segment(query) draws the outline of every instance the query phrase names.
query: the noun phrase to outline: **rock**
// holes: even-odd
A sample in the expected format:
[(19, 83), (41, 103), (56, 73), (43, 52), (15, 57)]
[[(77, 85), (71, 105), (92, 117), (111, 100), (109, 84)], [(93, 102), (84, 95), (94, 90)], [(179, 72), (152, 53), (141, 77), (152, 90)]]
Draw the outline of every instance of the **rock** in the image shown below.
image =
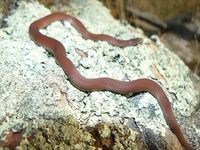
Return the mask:
[[(121, 124), (134, 128), (141, 132), (148, 133), (154, 136), (159, 136), (153, 145), (167, 147), (167, 141), (163, 137), (167, 136), (168, 127), (163, 117), (162, 112), (155, 98), (150, 93), (142, 93), (129, 97), (105, 91), (87, 93), (80, 91), (70, 84), (61, 68), (56, 64), (51, 56), (41, 47), (35, 44), (29, 36), (28, 31), (30, 23), (52, 12), (37, 2), (20, 2), (18, 8), (6, 19), (8, 27), (0, 29), (0, 69), (0, 87), (0, 130), (1, 140), (5, 140), (6, 134), (11, 128), (14, 131), (19, 131), (23, 128), (27, 128), (27, 134), (32, 128), (36, 129), (43, 123), (50, 119), (54, 119), (63, 118), (70, 114), (74, 116), (81, 124), (93, 126), (99, 122), (121, 122)], [(178, 121), (180, 123), (184, 133), (188, 136), (188, 140), (198, 147), (197, 139), (200, 137), (200, 128), (194, 124), (189, 124), (191, 115), (199, 101), (199, 91), (196, 90), (190, 77), (190, 71), (179, 58), (162, 44), (157, 36), (152, 36), (152, 39), (146, 38), (140, 29), (135, 29), (128, 24), (117, 21), (110, 16), (109, 11), (105, 8), (98, 1), (90, 0), (83, 1), (79, 0), (75, 0), (64, 7), (68, 13), (76, 17), (81, 20), (88, 30), (94, 33), (103, 33), (108, 34), (120, 39), (128, 39), (138, 37), (144, 38), (144, 43), (136, 46), (121, 48), (110, 45), (106, 42), (94, 42), (90, 40), (83, 39), (79, 33), (67, 22), (62, 23), (60, 22), (53, 23), (41, 32), (59, 40), (66, 48), (68, 56), (84, 76), (91, 77), (108, 77), (120, 80), (132, 80), (140, 78), (149, 78), (159, 83), (165, 90), (171, 102)], [(80, 52), (86, 54), (84, 58)]]

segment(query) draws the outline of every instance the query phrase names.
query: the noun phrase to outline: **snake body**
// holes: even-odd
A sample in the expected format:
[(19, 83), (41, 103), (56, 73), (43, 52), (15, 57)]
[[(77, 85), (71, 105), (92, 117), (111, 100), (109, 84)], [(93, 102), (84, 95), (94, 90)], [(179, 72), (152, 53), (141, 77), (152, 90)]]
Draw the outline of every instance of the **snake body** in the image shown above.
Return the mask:
[(40, 45), (53, 55), (56, 60), (67, 76), (69, 80), (74, 86), (83, 91), (96, 91), (105, 90), (113, 92), (122, 94), (133, 93), (145, 92), (146, 91), (152, 94), (157, 100), (160, 106), (167, 124), (171, 130), (176, 136), (180, 143), (185, 149), (190, 150), (192, 149), (192, 146), (188, 143), (183, 134), (177, 122), (170, 103), (168, 98), (164, 91), (155, 81), (148, 79), (144, 78), (131, 81), (121, 81), (110, 78), (87, 78), (81, 75), (78, 71), (75, 66), (66, 55), (66, 52), (63, 44), (55, 39), (42, 34), (39, 30), (46, 27), (53, 22), (66, 20), (71, 23), (71, 24), (84, 38), (89, 39), (95, 41), (106, 41), (112, 45), (121, 47), (132, 46), (141, 43), (142, 39), (139, 38), (127, 40), (121, 40), (117, 39), (105, 34), (94, 34), (88, 31), (85, 27), (79, 20), (72, 16), (63, 13), (57, 12), (58, 13), (53, 13), (42, 18), (32, 23), (29, 28), (29, 32), (32, 39), (36, 44)]

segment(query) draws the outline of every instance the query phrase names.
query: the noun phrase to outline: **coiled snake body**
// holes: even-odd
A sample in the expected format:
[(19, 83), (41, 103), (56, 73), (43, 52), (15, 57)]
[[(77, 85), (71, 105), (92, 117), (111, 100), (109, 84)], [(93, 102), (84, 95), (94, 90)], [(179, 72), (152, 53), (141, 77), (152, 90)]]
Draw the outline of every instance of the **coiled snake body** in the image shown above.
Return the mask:
[(121, 81), (110, 78), (87, 78), (81, 75), (76, 68), (72, 62), (67, 58), (64, 46), (57, 40), (47, 36), (40, 33), (39, 30), (46, 27), (51, 23), (57, 21), (65, 20), (69, 21), (76, 30), (81, 33), (84, 38), (93, 40), (94, 41), (106, 41), (112, 45), (121, 47), (132, 46), (141, 43), (142, 39), (139, 38), (127, 40), (119, 40), (112, 37), (108, 35), (102, 34), (94, 34), (89, 32), (79, 20), (69, 15), (62, 13), (53, 13), (38, 20), (32, 23), (29, 28), (29, 32), (31, 37), (35, 43), (44, 47), (49, 52), (52, 54), (69, 79), (72, 84), (79, 89), (85, 91), (93, 91), (106, 90), (121, 94), (142, 92), (146, 91), (151, 93), (157, 100), (162, 110), (166, 122), (171, 130), (176, 136), (183, 147), (188, 150), (192, 149), (192, 147), (187, 141), (183, 135), (181, 130), (179, 126), (173, 113), (171, 105), (168, 98), (163, 90), (155, 81), (148, 79), (144, 78), (131, 81)]

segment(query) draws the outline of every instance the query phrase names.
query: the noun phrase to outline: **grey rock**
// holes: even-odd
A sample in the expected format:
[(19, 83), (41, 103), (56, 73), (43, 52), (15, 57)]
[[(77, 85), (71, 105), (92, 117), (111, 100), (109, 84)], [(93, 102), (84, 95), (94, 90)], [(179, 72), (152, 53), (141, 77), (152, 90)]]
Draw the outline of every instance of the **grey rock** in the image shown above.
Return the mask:
[[(81, 124), (93, 125), (100, 121), (113, 122), (121, 121), (125, 124), (134, 119), (138, 129), (142, 132), (146, 128), (152, 130), (155, 134), (164, 133), (168, 127), (163, 117), (162, 112), (155, 98), (150, 94), (146, 92), (128, 98), (124, 96), (106, 91), (86, 93), (77, 89), (68, 81), (66, 76), (60, 67), (55, 62), (53, 57), (49, 56), (45, 49), (37, 45), (30, 39), (28, 31), (30, 23), (52, 12), (37, 2), (20, 2), (18, 8), (12, 15), (7, 18), (8, 27), (0, 30), (0, 78), (0, 121), (0, 135), (3, 140), (5, 137), (5, 133), (10, 129), (16, 129), (16, 126), (23, 128), (30, 126), (37, 128), (44, 120), (60, 118), (70, 114), (74, 115)], [(186, 125), (195, 107), (199, 101), (198, 92), (194, 87), (189, 75), (190, 71), (179, 58), (162, 44), (157, 36), (153, 36), (151, 40), (145, 37), (140, 29), (133, 28), (129, 24), (118, 21), (111, 17), (108, 10), (97, 1), (93, 0), (85, 0), (83, 4), (80, 0), (75, 0), (70, 3), (70, 6), (65, 6), (68, 11), (75, 9), (74, 16), (81, 20), (88, 30), (94, 33), (101, 33), (108, 34), (120, 39), (128, 39), (138, 37), (144, 38), (143, 44), (124, 48), (115, 47), (105, 42), (94, 42), (90, 40), (83, 39), (81, 35), (66, 21), (64, 25), (60, 22), (53, 23), (46, 28), (41, 30), (41, 32), (58, 40), (63, 43), (70, 58), (82, 75), (89, 77), (108, 77), (120, 80), (134, 80), (140, 78), (148, 78), (156, 81), (163, 87), (169, 97), (175, 112), (177, 119), (183, 130), (189, 137), (188, 139), (195, 139), (199, 137), (193, 137), (193, 132), (198, 133), (200, 138), (200, 127), (194, 125), (189, 127)], [(151, 69), (154, 64), (158, 71), (164, 77), (160, 80)], [(87, 57), (82, 57), (75, 51), (78, 50), (87, 53)]]

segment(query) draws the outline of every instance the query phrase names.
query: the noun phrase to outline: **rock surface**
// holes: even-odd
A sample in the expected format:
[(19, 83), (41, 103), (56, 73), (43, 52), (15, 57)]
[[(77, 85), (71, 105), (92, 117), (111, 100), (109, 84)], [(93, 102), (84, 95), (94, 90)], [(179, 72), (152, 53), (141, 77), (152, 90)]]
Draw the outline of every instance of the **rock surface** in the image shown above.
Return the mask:
[[(4, 28), (0, 30), (0, 78), (0, 135), (3, 140), (8, 130), (18, 131), (23, 128), (36, 128), (42, 123), (49, 119), (63, 118), (67, 115), (72, 114), (81, 124), (94, 125), (98, 122), (102, 121), (107, 122), (120, 122), (145, 133), (151, 136), (157, 136), (158, 139), (147, 142), (159, 146), (161, 145), (166, 148), (168, 144), (163, 144), (168, 133), (171, 134), (163, 117), (162, 112), (156, 100), (153, 96), (148, 93), (142, 93), (128, 98), (124, 96), (106, 91), (87, 93), (80, 91), (71, 85), (61, 68), (55, 62), (53, 58), (43, 48), (36, 45), (29, 37), (28, 28), (30, 23), (52, 12), (36, 2), (30, 3), (20, 1), (18, 9), (14, 11), (12, 15), (7, 18), (8, 27)], [(144, 38), (144, 43), (140, 45), (124, 48), (120, 48), (110, 45), (105, 42), (94, 42), (90, 40), (83, 39), (80, 34), (68, 22), (64, 22), (64, 25), (60, 22), (53, 23), (41, 32), (57, 39), (63, 43), (66, 48), (68, 56), (84, 76), (91, 77), (108, 77), (120, 80), (132, 80), (140, 78), (149, 78), (158, 82), (168, 94), (178, 120), (184, 132), (193, 145), (199, 148), (200, 127), (195, 124), (189, 124), (191, 115), (195, 108), (199, 102), (199, 92), (194, 87), (193, 83), (190, 78), (190, 71), (179, 58), (165, 47), (155, 35), (151, 40), (146, 38), (140, 29), (133, 28), (125, 22), (120, 22), (113, 19), (106, 8), (103, 7), (99, 2), (92, 0), (87, 0), (83, 2), (80, 0), (73, 0), (65, 9), (70, 14), (81, 20), (88, 30), (94, 33), (103, 33), (108, 34), (120, 39), (128, 39), (138, 37)]]

